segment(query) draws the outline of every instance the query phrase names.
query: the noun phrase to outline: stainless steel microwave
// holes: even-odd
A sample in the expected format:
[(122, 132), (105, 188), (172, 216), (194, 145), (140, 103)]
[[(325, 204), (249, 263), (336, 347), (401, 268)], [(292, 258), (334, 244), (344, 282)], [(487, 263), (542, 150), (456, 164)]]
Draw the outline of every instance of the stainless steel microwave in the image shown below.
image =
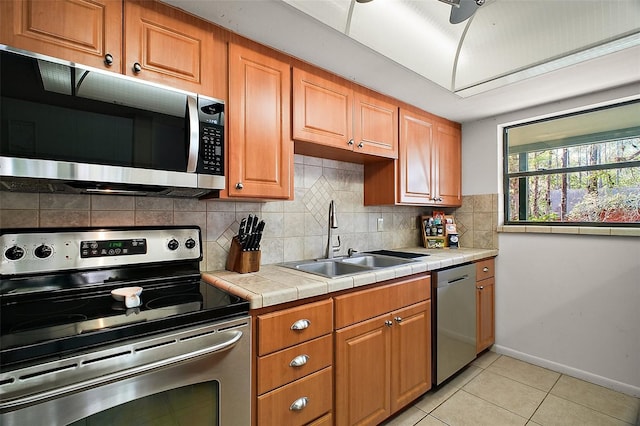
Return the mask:
[(147, 82), (138, 79), (0, 45), (0, 125), (0, 190), (31, 192), (112, 193), (120, 194), (195, 197), (209, 196), (225, 187), (224, 136), (225, 112), (224, 101)]

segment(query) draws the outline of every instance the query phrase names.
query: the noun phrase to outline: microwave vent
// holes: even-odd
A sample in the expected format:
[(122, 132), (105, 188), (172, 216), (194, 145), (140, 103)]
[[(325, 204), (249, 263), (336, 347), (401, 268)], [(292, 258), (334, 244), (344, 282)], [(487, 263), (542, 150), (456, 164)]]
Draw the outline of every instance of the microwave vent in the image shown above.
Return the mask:
[(14, 192), (41, 193), (67, 193), (71, 192), (73, 193), (77, 192), (63, 184), (55, 182), (36, 179), (9, 179), (3, 178), (0, 182), (0, 190)]

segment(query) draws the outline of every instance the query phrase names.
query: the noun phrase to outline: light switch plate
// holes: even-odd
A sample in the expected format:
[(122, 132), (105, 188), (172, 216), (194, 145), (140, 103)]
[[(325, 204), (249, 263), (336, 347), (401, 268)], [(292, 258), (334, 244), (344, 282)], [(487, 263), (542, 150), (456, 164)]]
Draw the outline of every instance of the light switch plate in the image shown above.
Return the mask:
[(382, 217), (378, 217), (380, 218), (377, 218), (377, 231), (380, 232), (384, 231), (384, 220)]

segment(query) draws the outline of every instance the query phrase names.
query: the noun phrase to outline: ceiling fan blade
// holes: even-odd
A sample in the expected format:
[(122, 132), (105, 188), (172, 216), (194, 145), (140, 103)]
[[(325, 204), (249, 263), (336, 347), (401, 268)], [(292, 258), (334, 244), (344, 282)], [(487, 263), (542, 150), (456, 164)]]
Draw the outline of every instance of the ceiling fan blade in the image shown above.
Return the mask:
[(460, 0), (459, 5), (452, 5), (450, 17), (450, 24), (456, 24), (461, 23), (472, 16), (484, 1), (480, 2), (473, 0)]

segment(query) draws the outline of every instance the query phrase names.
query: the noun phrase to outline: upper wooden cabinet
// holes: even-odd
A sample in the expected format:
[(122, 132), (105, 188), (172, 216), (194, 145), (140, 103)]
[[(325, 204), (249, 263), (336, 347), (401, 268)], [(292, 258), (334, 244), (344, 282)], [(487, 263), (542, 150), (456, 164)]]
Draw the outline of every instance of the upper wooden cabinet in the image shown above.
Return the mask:
[(436, 204), (447, 206), (459, 206), (462, 204), (461, 173), (461, 131), (459, 125), (447, 122), (437, 122), (435, 129), (435, 145), (434, 143), (435, 170), (432, 179), (434, 183), (434, 188), (433, 192)]
[(277, 59), (274, 53), (260, 51), (234, 43), (229, 44), (229, 100), (227, 120), (228, 130), (228, 196), (233, 197), (264, 198), (269, 199), (293, 199), (293, 143), (290, 132), (290, 96), (291, 72), (289, 63)]
[(399, 141), (398, 161), (384, 161), (365, 164), (365, 205), (401, 204), (448, 206), (461, 206), (461, 134), (459, 124), (447, 121), (427, 113), (407, 108), (400, 108)]
[(293, 140), (308, 142), (354, 152), (389, 158), (397, 158), (398, 134), (397, 136), (398, 106), (362, 88), (356, 88), (337, 77), (293, 68)]
[(134, 0), (126, 0), (125, 4), (124, 23), (124, 56), (123, 73), (129, 75), (187, 90), (226, 99), (226, 46), (222, 30), (206, 22), (179, 10), (154, 1)]
[(354, 112), (353, 121), (355, 150), (360, 150), (365, 153), (382, 157), (393, 158), (397, 158), (398, 154), (398, 106), (370, 94), (364, 93), (364, 91), (356, 89), (354, 92)]
[(400, 112), (400, 130), (399, 179), (398, 202), (410, 204), (429, 204), (433, 202), (434, 196), (434, 145), (434, 122), (430, 117), (412, 113), (402, 108)]
[(31, 0), (2, 0), (0, 4), (0, 43), (14, 47), (43, 54), (99, 68), (106, 68), (120, 73), (122, 60), (122, 20), (123, 4), (121, 0), (63, 0), (53, 1)]
[(0, 2), (1, 21), (0, 40), (3, 44), (98, 68), (102, 68), (189, 91), (226, 99), (226, 32), (218, 27), (171, 7), (155, 1), (133, 0), (69, 0), (44, 1), (39, 0), (12, 0)]

